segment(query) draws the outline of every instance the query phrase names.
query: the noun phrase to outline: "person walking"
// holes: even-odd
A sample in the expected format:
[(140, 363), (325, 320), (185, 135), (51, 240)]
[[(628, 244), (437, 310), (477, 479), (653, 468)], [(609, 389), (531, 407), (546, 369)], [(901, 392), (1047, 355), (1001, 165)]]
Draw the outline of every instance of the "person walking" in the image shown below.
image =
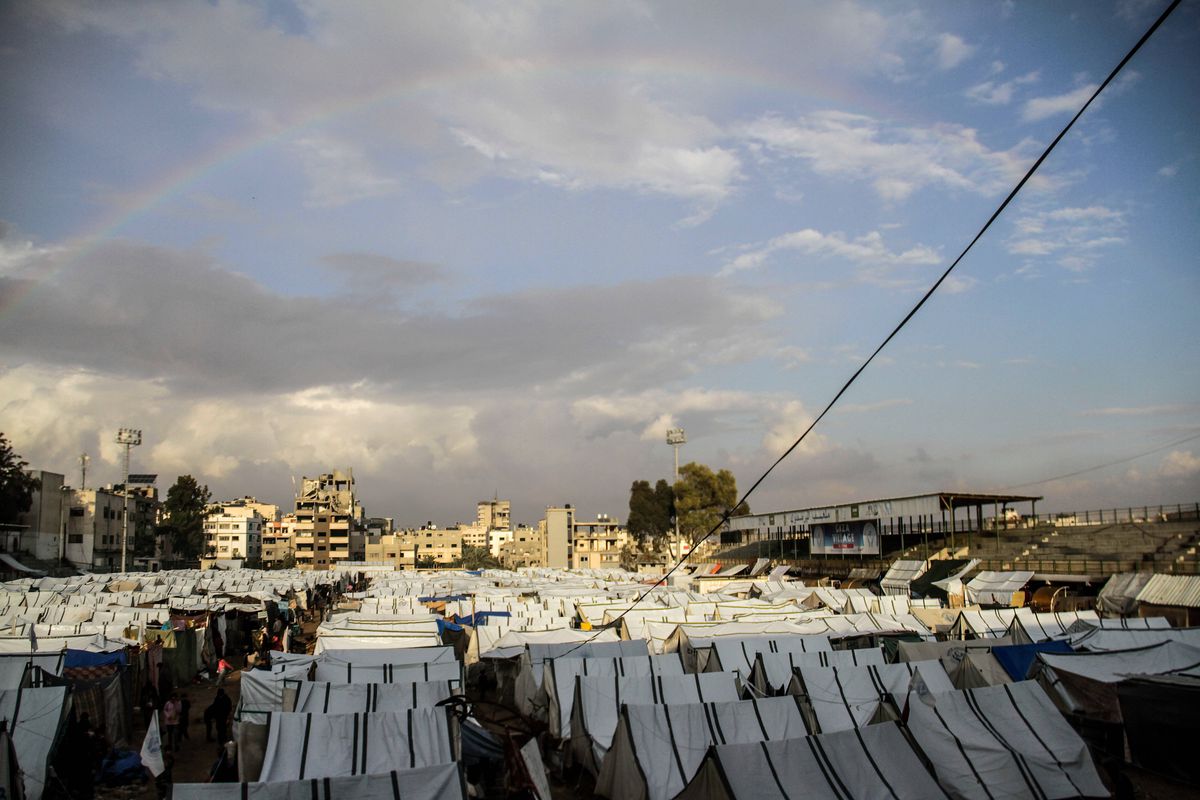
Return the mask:
[(188, 729), (190, 720), (190, 714), (191, 704), (190, 699), (187, 693), (183, 692), (180, 698), (180, 711), (179, 732), (181, 740), (190, 740)]
[(163, 721), (167, 736), (167, 745), (165, 749), (178, 752), (180, 746), (179, 733), (179, 725), (181, 714), (181, 705), (177, 693), (172, 692), (163, 707)]
[(206, 729), (206, 741), (211, 741), (210, 734), (210, 725), (215, 727), (218, 744), (225, 744), (228, 738), (228, 724), (229, 716), (232, 711), (232, 702), (223, 688), (218, 688), (216, 695), (204, 714)]

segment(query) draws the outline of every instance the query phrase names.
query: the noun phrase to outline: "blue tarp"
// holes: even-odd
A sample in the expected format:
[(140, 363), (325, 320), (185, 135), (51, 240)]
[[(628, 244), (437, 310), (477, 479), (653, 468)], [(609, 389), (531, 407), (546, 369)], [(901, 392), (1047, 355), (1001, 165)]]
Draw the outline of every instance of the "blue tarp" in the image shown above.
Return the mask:
[(1055, 640), (1033, 644), (1027, 644), (993, 647), (991, 653), (1014, 681), (1025, 680), (1030, 668), (1038, 653), (1044, 652), (1053, 653), (1070, 653), (1075, 652), (1066, 641)]
[(67, 668), (76, 667), (92, 667), (112, 664), (127, 665), (127, 656), (124, 650), (102, 653), (95, 653), (87, 651), (67, 649), (65, 655), (63, 667)]
[(511, 617), (510, 612), (504, 611), (477, 611), (472, 615), (456, 615), (455, 620), (458, 624), (465, 625), (475, 626), (487, 624), (488, 617), (502, 617), (506, 618)]
[(441, 618), (436, 619), (439, 636), (443, 635), (447, 630), (451, 631), (458, 632), (463, 630), (462, 626)]

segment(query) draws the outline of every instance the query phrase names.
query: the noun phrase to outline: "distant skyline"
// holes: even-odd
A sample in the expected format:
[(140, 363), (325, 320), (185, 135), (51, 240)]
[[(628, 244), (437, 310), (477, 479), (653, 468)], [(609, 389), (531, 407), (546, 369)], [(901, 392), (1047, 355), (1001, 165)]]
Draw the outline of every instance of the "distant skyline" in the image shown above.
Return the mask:
[[(189, 472), (221, 498), (250, 494), (289, 508), (293, 478), (352, 466), (367, 513), (409, 525), (471, 519), (477, 499), (510, 498), (515, 520), (535, 522), (547, 504), (573, 503), (583, 515), (626, 516), (630, 482), (672, 477), (666, 428), (687, 429), (681, 459), (732, 470), (743, 490), (784, 450), (981, 225), (1016, 179), (1167, 4), (1145, 0), (1049, 3), (854, 2), (735, 5), (691, 2), (362, 4), (355, 2), (44, 2), (0, 6), (0, 429), (32, 466), (78, 477), (78, 454), (90, 453), (89, 484), (121, 480), (117, 427), (142, 428), (133, 469), (160, 474), (160, 489)], [(1088, 113), (955, 274), (749, 504), (764, 510), (956, 489), (1044, 494), (1048, 510), (1200, 501), (1200, 439), (1200, 354), (1200, 163), (1200, 9), (1185, 2)], [(1029, 482), (1115, 462), (1112, 466), (1035, 487)]]

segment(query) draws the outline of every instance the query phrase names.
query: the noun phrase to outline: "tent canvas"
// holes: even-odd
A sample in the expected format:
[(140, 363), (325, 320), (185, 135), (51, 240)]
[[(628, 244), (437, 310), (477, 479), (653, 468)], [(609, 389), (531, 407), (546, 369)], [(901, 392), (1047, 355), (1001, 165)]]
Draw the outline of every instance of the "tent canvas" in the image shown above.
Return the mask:
[(790, 800), (801, 797), (816, 800), (844, 800), (848, 798), (891, 798), (895, 800), (920, 800), (946, 796), (926, 769), (896, 724), (892, 722), (864, 728), (812, 736), (755, 743), (715, 745), (710, 748), (697, 774), (679, 796), (680, 800)]
[(23, 776), (25, 797), (29, 800), (40, 800), (44, 791), (50, 756), (59, 736), (60, 728), (69, 708), (70, 702), (65, 686), (8, 690), (0, 692), (0, 719), (7, 721), (19, 767)]
[(936, 780), (953, 797), (1042, 797), (1047, 799), (1110, 796), (1098, 775), (1087, 746), (1036, 683), (1024, 682), (933, 695), (933, 704), (911, 701), (907, 728), (932, 765)]
[(883, 665), (885, 661), (882, 649), (877, 647), (835, 651), (796, 652), (792, 651), (759, 652), (749, 681), (761, 692), (776, 694), (782, 692), (788, 685), (795, 669), (802, 666), (817, 667)]
[(681, 704), (739, 700), (738, 678), (732, 673), (704, 673), (676, 676), (632, 677), (576, 676), (576, 690), (571, 719), (571, 752), (574, 759), (594, 774), (598, 772), (611, 745), (623, 705)]
[(446, 708), (422, 708), (399, 712), (335, 714), (281, 712), (270, 714), (266, 749), (259, 780), (263, 782), (288, 781), (386, 772), (388, 767), (416, 768), (453, 762), (457, 756), (455, 731)]
[(1127, 678), (1135, 676), (1180, 675), (1200, 677), (1200, 649), (1175, 641), (1167, 641), (1147, 647), (1122, 651), (1059, 653), (1038, 653), (1030, 673), (1064, 711), (1093, 717), (1116, 723), (1121, 721), (1117, 685)]
[(596, 794), (615, 800), (643, 797), (647, 800), (667, 800), (676, 796), (693, 778), (701, 766), (710, 745), (763, 742), (805, 736), (806, 730), (794, 698), (780, 697), (729, 702), (655, 705), (623, 705), (612, 747), (605, 757), (596, 781)]
[(399, 769), (387, 773), (289, 781), (241, 783), (189, 783), (173, 784), (172, 800), (315, 800), (425, 800), (467, 800), (465, 781), (458, 764), (448, 763), (413, 769)]
[(682, 676), (684, 672), (682, 660), (677, 654), (609, 657), (562, 658), (553, 660), (547, 664), (543, 679), (543, 685), (549, 704), (547, 715), (549, 731), (551, 735), (561, 739), (569, 738), (572, 712), (575, 694), (576, 676), (625, 677)]
[(895, 718), (902, 712), (915, 675), (919, 675), (931, 692), (951, 691), (953, 686), (938, 660), (852, 667), (799, 667), (788, 691), (798, 696), (811, 732), (822, 733), (857, 728)]
[(330, 713), (339, 714), (360, 712), (403, 711), (414, 708), (431, 707), (448, 698), (459, 689), (456, 681), (438, 681), (385, 684), (345, 684), (305, 681), (285, 686), (285, 710), (308, 713)]

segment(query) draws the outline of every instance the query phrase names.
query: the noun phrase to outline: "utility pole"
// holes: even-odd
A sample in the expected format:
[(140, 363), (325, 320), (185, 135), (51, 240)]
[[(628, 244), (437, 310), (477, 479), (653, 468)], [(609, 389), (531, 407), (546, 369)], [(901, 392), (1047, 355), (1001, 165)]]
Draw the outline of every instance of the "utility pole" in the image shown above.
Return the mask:
[(141, 429), (120, 428), (117, 433), (115, 442), (125, 447), (124, 464), (123, 509), (123, 519), (121, 543), (121, 572), (125, 574), (127, 567), (127, 557), (129, 486), (131, 448), (142, 444), (142, 433)]
[[(679, 450), (682, 445), (686, 443), (686, 435), (684, 429), (680, 428), (673, 428), (666, 432), (666, 443), (674, 448), (674, 482), (678, 484), (679, 478)], [(679, 548), (679, 553), (677, 557), (683, 557), (683, 545), (681, 539), (678, 509), (676, 509), (675, 518), (675, 540)]]

